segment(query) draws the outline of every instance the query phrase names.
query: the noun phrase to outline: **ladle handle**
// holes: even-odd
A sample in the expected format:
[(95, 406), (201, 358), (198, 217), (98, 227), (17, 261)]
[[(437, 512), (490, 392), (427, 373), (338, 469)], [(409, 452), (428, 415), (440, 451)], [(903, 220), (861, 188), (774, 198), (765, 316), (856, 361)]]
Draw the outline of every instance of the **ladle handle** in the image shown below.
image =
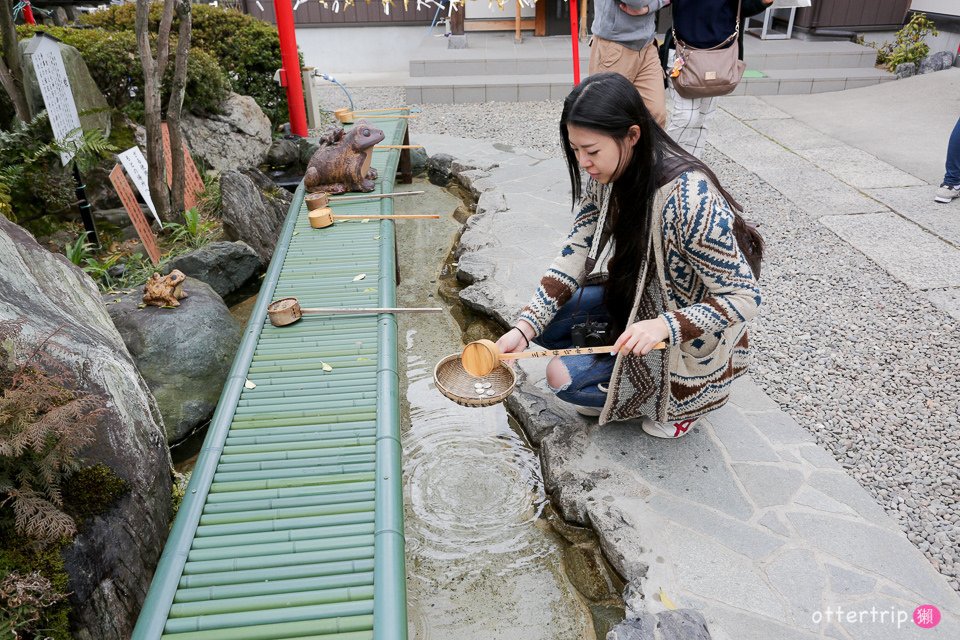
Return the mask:
[(328, 199), (332, 202), (338, 202), (360, 200), (393, 197), (416, 195), (426, 193), (421, 190), (419, 191), (400, 192), (381, 194), (358, 195), (348, 196), (332, 196)]
[(418, 149), (423, 148), (423, 145), (375, 145), (373, 149)]
[(354, 114), (372, 113), (376, 113), (392, 111), (410, 111), (411, 107), (408, 106), (404, 107), (380, 108), (375, 109), (371, 109), (357, 110), (353, 111)]
[(335, 214), (333, 219), (419, 219), (439, 219), (441, 215), (435, 214), (405, 214), (383, 215), (345, 215)]
[(355, 314), (394, 313), (435, 313), (442, 312), (442, 308), (301, 308), (300, 310), (302, 315), (332, 315)]
[[(587, 355), (592, 354), (610, 354), (615, 346), (611, 345), (610, 346), (588, 347), (575, 347), (563, 349), (541, 350), (500, 354), (500, 360), (512, 360), (524, 358), (537, 358), (557, 356)], [(659, 342), (652, 347), (655, 349), (663, 349), (667, 348), (667, 342)]]
[(359, 115), (361, 119), (367, 120), (368, 119), (413, 119), (418, 117), (418, 114), (408, 115), (365, 115), (354, 112), (354, 116)]

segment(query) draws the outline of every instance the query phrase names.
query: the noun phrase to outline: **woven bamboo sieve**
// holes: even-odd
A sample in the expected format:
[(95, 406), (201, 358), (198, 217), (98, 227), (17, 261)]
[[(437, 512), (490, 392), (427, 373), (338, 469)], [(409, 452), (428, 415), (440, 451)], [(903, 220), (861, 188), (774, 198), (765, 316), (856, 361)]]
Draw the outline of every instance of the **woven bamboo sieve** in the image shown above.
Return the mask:
[[(471, 407), (491, 406), (502, 402), (513, 390), (516, 384), (516, 375), (510, 367), (500, 364), (488, 375), (481, 377), (472, 376), (463, 369), (460, 354), (453, 354), (442, 359), (435, 367), (434, 378), (437, 389), (445, 396), (462, 406)], [(476, 385), (491, 384), (490, 388), (484, 390), (484, 395), (480, 395)]]

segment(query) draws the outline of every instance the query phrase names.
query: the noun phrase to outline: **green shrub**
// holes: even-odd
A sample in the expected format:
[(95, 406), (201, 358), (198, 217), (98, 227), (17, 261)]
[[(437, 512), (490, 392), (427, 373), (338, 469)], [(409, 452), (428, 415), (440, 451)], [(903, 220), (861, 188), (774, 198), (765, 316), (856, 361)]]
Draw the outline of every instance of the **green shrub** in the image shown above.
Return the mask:
[[(288, 116), (284, 90), (272, 79), (275, 73), (282, 65), (277, 31), (274, 26), (233, 9), (193, 4), (191, 50), (200, 49), (211, 54), (227, 74), (236, 93), (252, 96), (274, 125), (286, 121)], [(102, 29), (133, 33), (135, 22), (135, 4), (123, 4), (83, 16), (82, 23)], [(151, 7), (150, 21), (152, 30), (157, 30), (162, 6), (155, 2)], [(175, 34), (177, 26), (175, 19), (172, 30)]]
[[(136, 38), (133, 31), (119, 31), (24, 25), (17, 28), (20, 39), (32, 37), (36, 31), (44, 31), (79, 50), (94, 80), (112, 108), (122, 110), (135, 120), (141, 123), (143, 118), (143, 72), (137, 52)], [(191, 49), (188, 62), (187, 84), (184, 104), (192, 111), (199, 114), (214, 112), (231, 88), (229, 80), (214, 58), (205, 51)], [(164, 79), (162, 94), (165, 107), (174, 66), (172, 58)], [(171, 51), (175, 49), (176, 39), (171, 37)]]
[[(927, 35), (937, 36), (938, 32), (934, 22), (928, 19), (925, 13), (914, 13), (909, 22), (897, 32), (895, 41), (886, 61), (887, 67), (890, 71), (894, 71), (899, 64), (911, 62), (917, 64), (929, 54), (930, 48), (925, 39)], [(880, 50), (878, 50), (878, 62), (880, 58)]]
[[(37, 236), (50, 232), (56, 217), (52, 215), (69, 210), (75, 198), (73, 176), (62, 167), (59, 152), (63, 147), (51, 141), (52, 135), (45, 110), (27, 123), (16, 122), (11, 131), (0, 131), (0, 214), (27, 228)], [(74, 148), (77, 152), (75, 158), (82, 171), (115, 150), (104, 138), (100, 129), (85, 132)]]

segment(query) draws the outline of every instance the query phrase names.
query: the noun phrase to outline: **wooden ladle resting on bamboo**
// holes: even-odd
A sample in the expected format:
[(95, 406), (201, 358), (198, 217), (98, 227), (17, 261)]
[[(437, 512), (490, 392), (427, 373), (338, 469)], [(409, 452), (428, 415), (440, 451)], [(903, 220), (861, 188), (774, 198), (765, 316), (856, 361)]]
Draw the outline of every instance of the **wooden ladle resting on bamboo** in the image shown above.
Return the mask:
[(441, 215), (435, 214), (414, 214), (370, 215), (346, 215), (334, 214), (330, 207), (326, 207), (308, 212), (308, 218), (309, 222), (312, 228), (319, 229), (325, 228), (333, 225), (336, 220), (375, 220), (388, 219), (392, 220), (407, 219), (439, 219)]
[[(614, 349), (613, 345), (593, 347), (578, 347), (510, 353), (501, 353), (495, 342), (481, 338), (466, 345), (461, 355), (461, 363), (465, 371), (473, 377), (482, 377), (488, 375), (503, 361), (531, 358), (596, 354), (610, 354)], [(660, 342), (654, 345), (653, 349), (664, 349), (668, 346), (666, 342)]]
[[(333, 112), (335, 116), (341, 123), (348, 124), (353, 123), (358, 116), (364, 119), (409, 119), (416, 118), (418, 114), (409, 114), (409, 108), (383, 109), (358, 110), (352, 111), (346, 108), (337, 109)], [(384, 113), (387, 112), (406, 112), (405, 114), (393, 113)], [(380, 115), (366, 115), (368, 114), (382, 114)]]
[(387, 313), (437, 313), (442, 312), (443, 308), (303, 308), (296, 297), (287, 297), (272, 302), (267, 309), (269, 319), (272, 325), (278, 327), (292, 324), (300, 319), (304, 315), (363, 315)]

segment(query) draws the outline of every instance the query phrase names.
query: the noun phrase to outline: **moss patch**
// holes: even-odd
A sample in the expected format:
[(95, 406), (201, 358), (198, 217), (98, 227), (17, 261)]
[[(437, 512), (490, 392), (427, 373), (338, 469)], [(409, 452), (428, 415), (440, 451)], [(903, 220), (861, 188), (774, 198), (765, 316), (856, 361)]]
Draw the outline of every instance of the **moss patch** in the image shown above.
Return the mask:
[(125, 494), (129, 491), (129, 484), (117, 475), (105, 464), (101, 463), (79, 470), (67, 480), (63, 489), (64, 510), (76, 521), (78, 530), (82, 529), (86, 520), (107, 512)]

